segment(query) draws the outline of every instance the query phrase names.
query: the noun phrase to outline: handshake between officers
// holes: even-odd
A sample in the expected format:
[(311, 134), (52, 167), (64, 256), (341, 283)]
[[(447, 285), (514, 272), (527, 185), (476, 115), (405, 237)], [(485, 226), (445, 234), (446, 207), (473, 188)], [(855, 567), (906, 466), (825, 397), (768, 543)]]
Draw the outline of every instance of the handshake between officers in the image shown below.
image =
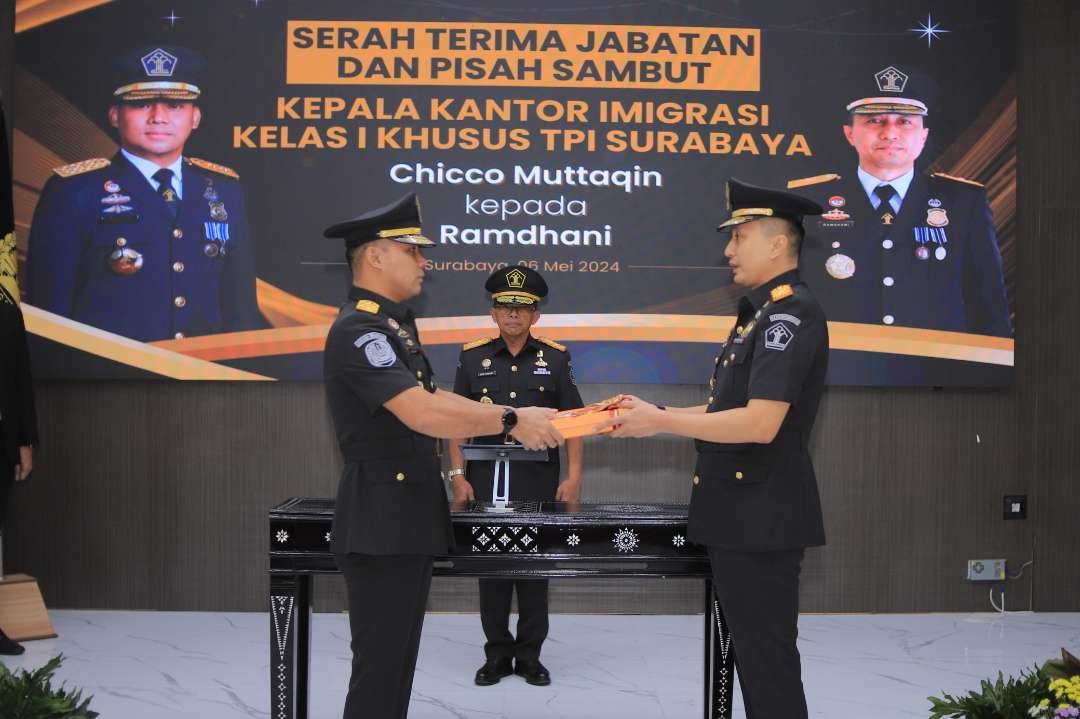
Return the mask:
[(421, 234), (420, 206), (414, 193), (395, 203), (327, 228), (325, 237), (344, 239), (353, 287), (329, 333), (323, 358), (327, 399), (345, 463), (336, 498), (331, 547), (347, 585), (351, 634), (352, 668), (344, 714), (347, 719), (405, 719), (407, 712), (432, 570), (432, 556), (448, 553), (452, 540), (448, 503), (440, 472), (439, 440), (465, 436), (509, 436), (531, 450), (556, 449), (564, 440), (550, 421), (556, 409), (536, 407), (517, 408), (472, 400), (437, 388), (417, 333), (414, 314), (402, 303), (418, 295), (425, 275), (423, 251), (436, 245)]

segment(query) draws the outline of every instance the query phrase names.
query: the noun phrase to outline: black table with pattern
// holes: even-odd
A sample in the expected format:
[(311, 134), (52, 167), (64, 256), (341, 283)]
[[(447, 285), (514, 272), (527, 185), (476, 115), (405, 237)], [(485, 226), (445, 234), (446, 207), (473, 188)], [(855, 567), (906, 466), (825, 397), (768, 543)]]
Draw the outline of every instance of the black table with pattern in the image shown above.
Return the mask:
[[(710, 567), (703, 548), (686, 542), (687, 507), (683, 505), (648, 504), (573, 504), (557, 502), (515, 502), (504, 512), (484, 511), (478, 503), (451, 504), (456, 547), (453, 554), (435, 559), (435, 576), (571, 578), (692, 577), (704, 579), (704, 716), (708, 719), (730, 718), (734, 656), (726, 624), (712, 593)], [(270, 510), (271, 719), (307, 719), (312, 581), (314, 575), (338, 573), (330, 547), (334, 502), (329, 498), (292, 498)]]

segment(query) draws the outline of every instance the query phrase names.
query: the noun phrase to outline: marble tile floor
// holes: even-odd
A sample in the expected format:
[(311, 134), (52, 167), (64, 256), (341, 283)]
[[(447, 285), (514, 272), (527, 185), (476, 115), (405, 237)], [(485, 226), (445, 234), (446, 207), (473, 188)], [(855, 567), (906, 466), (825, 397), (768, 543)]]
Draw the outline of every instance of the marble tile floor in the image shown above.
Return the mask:
[[(482, 661), (482, 636), (476, 614), (429, 614), (425, 625), (409, 717), (413, 719), (550, 719), (576, 717), (592, 719), (697, 719), (702, 716), (701, 616), (553, 615), (543, 659), (554, 677), (552, 686), (538, 689), (513, 676), (492, 687), (474, 687), (471, 676)], [(61, 651), (67, 658), (57, 677), (94, 695), (91, 705), (105, 719), (140, 719), (269, 717), (269, 616), (258, 613), (143, 612), (63, 610), (50, 613), (60, 638), (26, 643), (26, 655), (1, 658), (9, 668), (37, 667)], [(811, 716), (831, 719), (927, 717), (927, 695), (965, 691), (1000, 669), (1010, 674), (1059, 654), (1060, 647), (1080, 648), (1080, 613), (895, 615), (803, 615), (800, 619), (800, 646)], [(313, 623), (311, 719), (340, 718), (349, 669), (347, 617), (340, 614), (316, 614)], [(734, 717), (744, 717), (736, 690)]]

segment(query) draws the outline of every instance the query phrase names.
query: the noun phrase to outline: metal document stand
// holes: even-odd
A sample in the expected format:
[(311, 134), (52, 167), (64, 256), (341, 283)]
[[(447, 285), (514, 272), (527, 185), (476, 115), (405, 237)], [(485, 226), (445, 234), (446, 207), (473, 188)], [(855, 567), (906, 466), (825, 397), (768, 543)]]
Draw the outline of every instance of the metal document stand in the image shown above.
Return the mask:
[(471, 461), (489, 461), (494, 462), (492, 501), (489, 505), (485, 503), (479, 505), (484, 512), (511, 512), (509, 500), (510, 494), (510, 463), (517, 461), (548, 461), (548, 450), (529, 450), (517, 444), (465, 444), (460, 447), (465, 459)]

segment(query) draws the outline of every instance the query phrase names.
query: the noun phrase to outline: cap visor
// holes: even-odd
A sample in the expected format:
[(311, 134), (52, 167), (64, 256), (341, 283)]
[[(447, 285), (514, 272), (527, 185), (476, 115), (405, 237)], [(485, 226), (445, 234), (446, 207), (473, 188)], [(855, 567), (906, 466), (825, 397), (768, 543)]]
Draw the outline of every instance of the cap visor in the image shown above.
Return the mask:
[(422, 235), (401, 235), (401, 236), (386, 238), (394, 242), (411, 245), (426, 247), (434, 247), (438, 244)]
[(731, 218), (717, 226), (717, 231), (720, 232), (733, 226), (764, 218), (764, 214), (759, 216), (751, 216), (735, 217)]

